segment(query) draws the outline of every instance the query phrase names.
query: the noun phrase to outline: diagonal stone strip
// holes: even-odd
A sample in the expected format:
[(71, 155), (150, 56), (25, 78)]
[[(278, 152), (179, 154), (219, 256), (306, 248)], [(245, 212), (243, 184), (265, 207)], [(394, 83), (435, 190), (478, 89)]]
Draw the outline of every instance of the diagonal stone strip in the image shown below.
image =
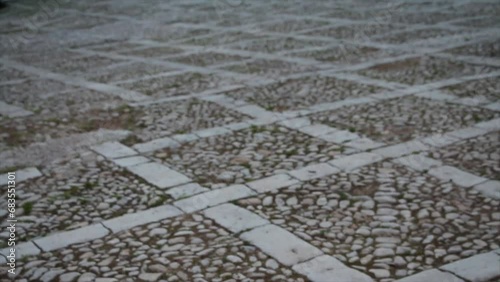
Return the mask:
[(127, 170), (142, 178), (149, 183), (156, 186), (161, 189), (164, 189), (191, 182), (191, 179), (184, 175), (161, 164), (153, 162), (150, 162), (127, 167)]
[(334, 257), (326, 255), (323, 255), (293, 266), (292, 269), (297, 272), (304, 275), (313, 282), (317, 282), (334, 281), (345, 281), (368, 282), (374, 281), (371, 277), (357, 270), (348, 267)]
[(492, 252), (486, 253), (477, 255), (464, 259), (453, 262), (443, 266), (439, 267), (439, 269), (450, 272), (469, 281), (480, 282), (492, 281), (490, 279), (500, 278), (500, 257), (498, 253)]
[(255, 192), (250, 189), (244, 185), (234, 185), (227, 187), (223, 188), (206, 192), (201, 194), (198, 194), (189, 198), (176, 201), (174, 205), (179, 208), (184, 212), (189, 213), (207, 208), (213, 206), (224, 203), (243, 198), (255, 195)]
[(146, 210), (124, 215), (122, 216), (107, 220), (102, 222), (102, 225), (109, 229), (114, 233), (129, 229), (137, 226), (147, 224), (153, 222), (160, 221), (164, 219), (177, 216), (182, 214), (182, 211), (171, 205), (165, 205)]
[(262, 193), (272, 191), (281, 188), (300, 183), (300, 181), (291, 177), (286, 174), (277, 174), (272, 176), (266, 177), (261, 179), (246, 183), (246, 185), (259, 193)]
[(46, 237), (38, 239), (34, 239), (34, 243), (38, 246), (44, 251), (50, 251), (54, 250), (68, 246), (72, 244), (84, 242), (100, 238), (105, 236), (110, 233), (101, 223), (87, 226), (77, 229), (69, 231), (52, 234)]
[(9, 117), (10, 118), (24, 117), (34, 114), (30, 111), (28, 111), (16, 106), (12, 105), (10, 105), (2, 101), (0, 101), (0, 115)]
[(22, 71), (28, 73), (34, 74), (40, 76), (40, 77), (57, 81), (67, 84), (81, 87), (101, 92), (110, 95), (119, 97), (127, 101), (139, 101), (146, 100), (150, 99), (150, 97), (137, 92), (121, 88), (116, 86), (87, 81), (83, 79), (79, 78), (56, 73), (51, 72), (33, 67), (24, 65), (13, 61), (2, 58), (0, 58), (0, 62), (8, 66)]
[(116, 142), (108, 142), (100, 144), (101, 145), (92, 146), (91, 149), (97, 153), (109, 159), (114, 159), (132, 156), (137, 155), (136, 151), (120, 143), (115, 141)]
[(431, 169), (428, 173), (433, 176), (444, 181), (451, 181), (457, 185), (463, 187), (470, 187), (483, 182), (487, 181), (487, 178), (479, 177), (454, 167), (448, 166), (442, 166)]
[(429, 270), (423, 271), (411, 276), (406, 277), (402, 279), (397, 280), (397, 282), (414, 282), (431, 281), (435, 281), (458, 282), (463, 282), (465, 281), (456, 276), (452, 274), (447, 272), (443, 272), (436, 269), (433, 269)]
[(245, 209), (232, 204), (223, 204), (218, 206), (207, 209), (203, 212), (206, 216), (216, 221), (220, 225), (234, 233), (238, 233), (242, 231), (254, 228), (260, 226), (268, 224), (270, 222), (253, 213)]
[(276, 259), (284, 265), (289, 266), (308, 260), (317, 256), (322, 255), (322, 253), (319, 249), (300, 239), (290, 232), (275, 225), (270, 224), (255, 228), (250, 231), (241, 234), (240, 238), (251, 243), (261, 249), (262, 251)]
[[(15, 177), (14, 181), (17, 183), (24, 181), (42, 176), (42, 174), (37, 168), (33, 167), (28, 167), (30, 168), (26, 168), (15, 171)], [(0, 174), (0, 185), (6, 185), (10, 179), (8, 178), (9, 174), (10, 173)]]

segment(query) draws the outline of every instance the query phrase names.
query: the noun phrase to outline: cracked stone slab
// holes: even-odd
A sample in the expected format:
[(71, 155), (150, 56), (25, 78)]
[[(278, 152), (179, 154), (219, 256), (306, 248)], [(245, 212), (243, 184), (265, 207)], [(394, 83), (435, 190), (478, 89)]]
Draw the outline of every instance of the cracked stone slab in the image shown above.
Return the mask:
[(394, 160), (394, 162), (399, 163), (406, 166), (418, 171), (424, 171), (428, 170), (432, 168), (438, 167), (442, 165), (442, 162), (437, 160), (425, 157), (419, 154), (420, 155), (411, 155), (399, 158)]
[(409, 154), (420, 151), (426, 151), (430, 148), (429, 147), (423, 143), (419, 141), (411, 141), (403, 143), (402, 143), (374, 150), (373, 153), (379, 154), (380, 155), (386, 158), (393, 158)]
[[(33, 167), (28, 167), (30, 168), (26, 168), (19, 170), (15, 171), (15, 182), (20, 182), (36, 178), (42, 176), (42, 174), (37, 168)], [(8, 177), (8, 173), (7, 173), (0, 175), (0, 185), (6, 185), (9, 181)]]
[(381, 142), (377, 142), (369, 138), (360, 138), (348, 142), (344, 144), (346, 146), (361, 150), (366, 150), (378, 148), (387, 145)]
[(16, 106), (12, 105), (10, 105), (2, 101), (0, 101), (0, 115), (6, 116), (12, 118), (28, 116), (34, 114), (30, 111), (28, 111)]
[(474, 189), (480, 192), (484, 195), (491, 198), (495, 199), (500, 200), (500, 181), (495, 181), (491, 180), (474, 186)]
[(302, 263), (294, 265), (292, 269), (297, 272), (306, 276), (313, 282), (319, 282), (330, 281), (334, 277), (335, 281), (345, 281), (368, 282), (374, 281), (371, 277), (357, 270), (347, 267), (335, 258), (327, 255), (323, 255)]
[(279, 174), (264, 178), (254, 181), (247, 183), (248, 186), (259, 193), (263, 193), (299, 183), (299, 181), (285, 174)]
[(460, 139), (449, 134), (437, 134), (435, 135), (420, 139), (423, 143), (433, 147), (443, 147), (454, 143), (459, 141)]
[(461, 279), (456, 276), (449, 273), (440, 271), (436, 269), (430, 269), (432, 270), (423, 271), (411, 276), (403, 278), (395, 281), (400, 282), (414, 282), (431, 281), (435, 281), (458, 282), (463, 282), (465, 281)]
[(280, 124), (289, 128), (296, 129), (303, 128), (301, 127), (309, 126), (311, 125), (311, 121), (307, 118), (293, 118), (295, 119), (291, 119), (280, 122)]
[(124, 157), (130, 156), (137, 155), (137, 152), (129, 147), (126, 146), (118, 142), (107, 142), (96, 146), (92, 146), (91, 149), (109, 159), (123, 158)]
[(241, 234), (240, 238), (251, 243), (259, 248), (264, 252), (277, 260), (283, 264), (289, 266), (308, 260), (317, 256), (322, 255), (321, 251), (315, 247), (300, 239), (291, 233), (284, 229), (274, 225), (266, 225)]
[(142, 178), (149, 183), (163, 189), (175, 186), (186, 183), (191, 182), (191, 179), (182, 174), (171, 169), (161, 164), (157, 163), (145, 163), (137, 165), (128, 167), (127, 168), (129, 171)]
[(470, 281), (477, 282), (482, 282), (491, 281), (490, 279), (498, 278), (500, 275), (500, 256), (493, 252), (477, 255), (448, 264), (444, 266), (440, 267), (440, 269), (453, 273)]
[(171, 138), (167, 137), (156, 139), (144, 143), (138, 144), (136, 144), (132, 147), (135, 149), (139, 152), (142, 153), (150, 152), (165, 148), (176, 147), (180, 145), (179, 142), (176, 141)]
[(201, 138), (203, 138), (220, 135), (231, 133), (232, 131), (224, 127), (214, 127), (216, 128), (212, 128), (203, 130), (201, 130), (194, 133)]
[(235, 200), (255, 195), (255, 192), (243, 185), (235, 185), (207, 192), (174, 202), (175, 206), (188, 213), (203, 209), (223, 203), (229, 202)]
[(187, 197), (204, 192), (206, 192), (210, 190), (196, 183), (189, 183), (187, 184), (186, 184), (169, 189), (166, 193), (170, 195), (175, 199), (178, 199)]
[(484, 182), (488, 179), (476, 176), (467, 172), (461, 170), (454, 167), (446, 166), (442, 166), (435, 168), (431, 169), (428, 173), (433, 176), (444, 181), (451, 181), (459, 186), (464, 187), (470, 187), (477, 184)]
[(208, 217), (216, 221), (220, 225), (224, 227), (234, 233), (238, 233), (244, 230), (246, 230), (270, 223), (268, 221), (257, 215), (243, 208), (236, 206), (232, 204), (224, 204), (214, 207), (210, 208), (204, 211), (204, 214)]
[(325, 134), (317, 137), (328, 142), (331, 142), (339, 144), (353, 140), (359, 139), (361, 137), (357, 134), (346, 130), (338, 130)]
[[(20, 244), (16, 244), (15, 248), (16, 250), (16, 259), (23, 258), (21, 257), (27, 256), (31, 256), (40, 254), (40, 249), (32, 242), (25, 242)], [(0, 261), (3, 257), (2, 256), (8, 257), (7, 256), (9, 255), (10, 251), (10, 247), (8, 247), (1, 250), (0, 251), (1, 256), (0, 257)]]
[(332, 127), (326, 125), (318, 124), (308, 125), (310, 126), (300, 127), (299, 131), (314, 137), (316, 137), (328, 134), (334, 132), (338, 131), (338, 130)]
[(470, 128), (466, 128), (453, 131), (448, 133), (448, 135), (456, 137), (460, 139), (467, 139), (472, 138), (483, 135), (488, 133), (488, 130), (483, 129), (474, 127), (468, 127)]
[(298, 179), (302, 181), (305, 181), (310, 180), (316, 178), (320, 178), (329, 175), (337, 173), (340, 171), (339, 169), (330, 165), (323, 163), (319, 164), (316, 164), (308, 166), (295, 170), (289, 172), (289, 174)]
[(162, 220), (168, 218), (178, 216), (183, 212), (171, 205), (165, 205), (134, 213), (128, 214), (105, 221), (101, 223), (115, 233), (120, 231), (125, 230), (141, 225)]
[(490, 131), (499, 130), (500, 130), (500, 118), (496, 118), (498, 119), (493, 119), (488, 121), (479, 123), (474, 126), (485, 129)]
[(73, 244), (78, 243), (89, 241), (95, 239), (101, 238), (109, 234), (109, 230), (104, 227), (100, 224), (96, 224), (87, 226), (77, 229), (69, 231), (58, 233), (52, 234), (48, 236), (34, 240), (37, 246), (38, 246), (44, 251), (50, 251), (62, 248)]
[(122, 167), (127, 167), (136, 165), (150, 162), (151, 161), (147, 158), (142, 156), (131, 156), (133, 157), (128, 157), (117, 159), (113, 159), (113, 162), (118, 165)]
[(347, 171), (351, 171), (360, 167), (374, 163), (379, 161), (383, 159), (380, 155), (372, 153), (366, 152), (357, 154), (351, 155), (330, 161), (329, 163), (334, 166), (342, 170)]

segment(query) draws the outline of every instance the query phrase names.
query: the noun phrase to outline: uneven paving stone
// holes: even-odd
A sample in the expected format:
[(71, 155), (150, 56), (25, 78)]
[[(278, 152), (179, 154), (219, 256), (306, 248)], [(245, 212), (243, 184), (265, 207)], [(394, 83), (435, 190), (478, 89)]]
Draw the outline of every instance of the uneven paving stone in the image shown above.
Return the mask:
[(184, 199), (180, 199), (173, 204), (185, 212), (191, 212), (207, 208), (208, 207), (235, 200), (242, 198), (248, 197), (256, 193), (247, 187), (243, 185), (235, 185), (227, 187), (210, 191), (200, 194), (195, 195), (191, 197)]
[(223, 204), (206, 210), (203, 212), (205, 216), (212, 219), (220, 225), (226, 228), (232, 232), (236, 233), (259, 226), (264, 225), (269, 223), (269, 222), (254, 214), (244, 209), (239, 207), (232, 204)]
[(109, 230), (105, 228), (100, 224), (95, 224), (78, 229), (70, 231), (59, 233), (53, 234), (39, 239), (35, 239), (34, 242), (44, 251), (50, 251), (62, 248), (68, 246), (72, 244), (84, 242), (103, 237), (108, 234), (109, 234)]
[(109, 143), (104, 143), (97, 146), (92, 147), (93, 150), (107, 158), (111, 159), (115, 159), (125, 157), (132, 156), (137, 154), (137, 152), (130, 148), (118, 142), (107, 142)]
[(430, 280), (456, 282), (461, 282), (465, 281), (456, 276), (452, 274), (445, 272), (440, 271), (435, 269), (431, 269), (431, 270), (424, 271), (414, 275), (402, 279), (396, 280), (399, 282), (417, 282)]
[(483, 281), (488, 281), (492, 279), (500, 277), (500, 256), (492, 252), (478, 255), (465, 259), (454, 262), (440, 267), (440, 269), (453, 273), (470, 281), (478, 282)]
[(460, 186), (465, 187), (469, 187), (486, 181), (487, 179), (480, 177), (474, 175), (460, 170), (456, 168), (448, 166), (440, 166), (429, 170), (429, 174), (430, 174), (444, 181), (451, 181)]
[(487, 181), (485, 182), (474, 186), (474, 189), (480, 192), (487, 197), (490, 197), (494, 199), (499, 200), (500, 198), (500, 181)]
[(157, 207), (143, 211), (118, 217), (108, 220), (107, 220), (102, 223), (105, 227), (110, 229), (111, 231), (115, 233), (120, 231), (129, 229), (133, 227), (157, 221), (167, 218), (176, 216), (182, 214), (182, 212), (176, 208), (170, 205), (165, 205), (163, 206)]
[(285, 174), (277, 174), (279, 175), (275, 175), (254, 181), (247, 183), (248, 186), (259, 193), (264, 192), (275, 190), (281, 188), (298, 183), (299, 181)]
[(244, 233), (240, 237), (244, 240), (248, 241), (255, 245), (271, 256), (275, 258), (282, 263), (288, 266), (302, 262), (322, 254), (320, 250), (307, 243), (285, 230), (274, 225), (265, 225)]
[(175, 187), (167, 190), (166, 193), (170, 195), (175, 199), (179, 199), (189, 197), (189, 196), (209, 191), (209, 189), (202, 186), (196, 183), (188, 183), (190, 184), (186, 184)]
[(134, 174), (142, 178), (149, 183), (163, 189), (186, 183), (191, 181), (188, 177), (165, 166), (157, 163), (146, 163), (133, 166), (127, 167), (127, 169)]
[[(36, 168), (34, 167), (28, 167), (30, 168), (25, 168), (18, 170), (13, 170), (1, 175), (0, 176), (0, 185), (7, 185), (10, 180), (12, 180), (16, 182), (17, 183), (42, 176), (41, 172)], [(15, 179), (10, 178), (9, 179), (9, 175), (15, 175)], [(15, 173), (13, 174), (8, 174), (10, 173)]]
[(325, 281), (333, 278), (339, 281), (373, 281), (373, 279), (366, 275), (356, 270), (348, 268), (344, 265), (338, 260), (333, 257), (324, 255), (325, 256), (320, 256), (313, 259), (293, 266), (294, 270), (308, 277), (312, 281), (318, 282)]

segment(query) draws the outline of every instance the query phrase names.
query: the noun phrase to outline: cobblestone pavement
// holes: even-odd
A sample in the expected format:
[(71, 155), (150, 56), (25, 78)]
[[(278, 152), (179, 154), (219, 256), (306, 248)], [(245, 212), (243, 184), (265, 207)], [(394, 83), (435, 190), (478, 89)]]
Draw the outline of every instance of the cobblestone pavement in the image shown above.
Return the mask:
[[(487, 0), (387, 1), (247, 1), (243, 0), (187, 1), (63, 1), (9, 1), (0, 12), (0, 281), (120, 282), (125, 281), (192, 281), (435, 282), (494, 282), (500, 280), (500, 19), (500, 2)], [(15, 212), (9, 211), (8, 172), (15, 172)], [(8, 244), (9, 238), (15, 238), (15, 262)], [(8, 274), (9, 262), (15, 264), (15, 274)], [(8, 230), (14, 219), (15, 234)]]

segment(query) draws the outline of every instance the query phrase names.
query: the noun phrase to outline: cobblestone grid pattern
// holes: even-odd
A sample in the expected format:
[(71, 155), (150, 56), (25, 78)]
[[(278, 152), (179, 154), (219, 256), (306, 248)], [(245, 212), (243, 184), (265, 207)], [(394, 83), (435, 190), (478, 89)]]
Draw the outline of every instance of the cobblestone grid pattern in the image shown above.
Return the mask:
[(8, 236), (7, 189), (0, 189), (0, 281), (118, 282), (125, 281), (174, 281), (421, 282), (500, 282), (500, 18), (500, 2), (491, 0), (381, 1), (297, 1), (198, 0), (150, 1), (6, 1), (8, 7), (0, 9), (0, 186), (7, 187), (7, 172), (16, 171), (16, 275), (7, 274)]

